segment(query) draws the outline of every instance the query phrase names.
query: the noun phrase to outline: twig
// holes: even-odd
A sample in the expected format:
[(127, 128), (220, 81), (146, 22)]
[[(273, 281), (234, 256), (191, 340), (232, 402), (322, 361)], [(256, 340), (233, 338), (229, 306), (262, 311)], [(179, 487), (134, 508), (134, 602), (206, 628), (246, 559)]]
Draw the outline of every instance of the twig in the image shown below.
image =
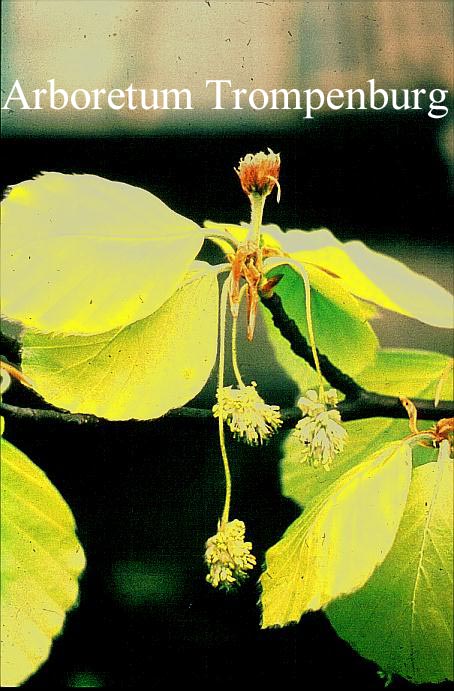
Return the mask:
[[(379, 394), (365, 389), (358, 384), (349, 376), (337, 368), (325, 355), (318, 353), (322, 374), (329, 383), (345, 395), (345, 399), (339, 403), (338, 408), (344, 421), (349, 421), (377, 417), (385, 417), (397, 419), (408, 419), (408, 413), (398, 397)], [(90, 414), (74, 413), (58, 409), (20, 407), (2, 402), (0, 406), (0, 413), (6, 417), (19, 420), (49, 421), (59, 423), (82, 425), (96, 425), (106, 420)], [(289, 343), (294, 353), (305, 360), (310, 366), (315, 366), (311, 348), (293, 320), (286, 314), (279, 296), (275, 294), (269, 298), (262, 297), (262, 302), (271, 312), (274, 324)], [(167, 419), (178, 420), (189, 419), (194, 423), (216, 423), (211, 409), (187, 407), (183, 407), (170, 411), (161, 418), (136, 422), (147, 424), (155, 424)], [(440, 401), (436, 408), (433, 401), (424, 399), (411, 399), (417, 410), (419, 420), (429, 420), (433, 421), (452, 416), (453, 403), (449, 401)], [(281, 409), (284, 429), (292, 426), (301, 418), (301, 410), (296, 407)], [(13, 339), (8, 339), (13, 344)]]
[[(343, 393), (346, 398), (338, 406), (342, 419), (346, 421), (357, 419), (375, 417), (408, 418), (408, 414), (399, 398), (380, 394), (363, 388), (349, 376), (340, 370), (324, 355), (317, 351), (322, 374), (329, 384)], [(314, 361), (311, 349), (305, 338), (301, 333), (295, 321), (290, 318), (285, 311), (280, 297), (276, 293), (269, 297), (262, 297), (262, 302), (272, 315), (273, 323), (288, 342), (294, 353), (306, 361), (310, 366), (314, 368)], [(441, 401), (435, 408), (434, 401), (412, 398), (412, 402), (417, 410), (418, 419), (425, 420), (438, 420), (444, 417), (452, 416), (454, 404), (449, 401)]]
[[(338, 408), (341, 414), (342, 420), (347, 421), (376, 417), (384, 417), (396, 419), (408, 419), (408, 413), (398, 397), (379, 394), (362, 389), (361, 393), (357, 398), (351, 399), (346, 399), (339, 404)], [(418, 420), (426, 420), (437, 421), (446, 417), (451, 417), (454, 405), (452, 401), (441, 401), (436, 408), (432, 400), (412, 398), (412, 402), (417, 409), (418, 415)]]
[[(105, 422), (111, 422), (113, 421), (92, 414), (74, 413), (59, 409), (34, 408), (17, 406), (1, 402), (0, 405), (0, 413), (6, 417), (22, 420), (48, 421), (60, 423), (69, 423), (79, 425), (95, 425)], [(190, 419), (196, 422), (214, 419), (211, 409), (209, 409), (184, 407), (170, 411), (163, 417), (154, 419), (135, 421), (139, 422), (154, 423), (166, 418), (177, 419)], [(118, 422), (130, 421), (130, 419)]]
[[(305, 360), (313, 369), (315, 365), (311, 349), (307, 341), (300, 331), (295, 321), (288, 316), (283, 307), (280, 297), (275, 293), (270, 297), (266, 298), (262, 296), (262, 303), (270, 312), (275, 326), (289, 343), (292, 350), (295, 354)], [(354, 400), (364, 395), (365, 390), (349, 376), (340, 370), (324, 355), (317, 350), (321, 371), (325, 379), (335, 388), (344, 394), (346, 398)]]
[[(351, 400), (345, 400), (338, 404), (338, 408), (344, 421), (348, 421), (376, 417), (388, 417), (396, 419), (408, 419), (407, 412), (397, 397), (381, 395), (373, 392), (364, 391), (358, 398)], [(32, 408), (16, 406), (2, 402), (0, 406), (0, 413), (6, 418), (19, 420), (46, 421), (69, 424), (82, 425), (95, 425), (105, 422), (112, 422), (94, 415), (75, 413), (53, 409)], [(184, 407), (170, 411), (162, 417), (150, 420), (136, 421), (145, 424), (156, 424), (165, 419), (180, 420), (189, 419), (192, 423), (203, 424), (216, 424), (211, 409)], [(422, 399), (412, 399), (418, 410), (418, 420), (437, 420), (452, 415), (452, 402), (442, 400), (435, 409), (433, 402)], [(281, 408), (281, 414), (283, 421), (283, 428), (288, 428), (294, 425), (301, 417), (301, 411), (298, 407)]]

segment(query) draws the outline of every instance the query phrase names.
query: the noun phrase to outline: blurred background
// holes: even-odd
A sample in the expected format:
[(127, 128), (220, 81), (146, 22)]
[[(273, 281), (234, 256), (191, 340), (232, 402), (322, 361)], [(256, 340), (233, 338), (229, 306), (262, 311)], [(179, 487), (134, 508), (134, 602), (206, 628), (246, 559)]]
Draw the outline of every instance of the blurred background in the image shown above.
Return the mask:
[[(453, 2), (441, 1), (222, 2), (103, 0), (2, 0), (2, 101), (17, 78), (25, 91), (45, 87), (49, 78), (68, 91), (78, 88), (190, 88), (197, 108), (193, 111), (22, 111), (14, 106), (2, 112), (3, 150), (1, 189), (46, 170), (96, 174), (147, 188), (177, 211), (197, 221), (237, 222), (248, 219), (248, 205), (233, 169), (244, 154), (270, 148), (282, 155), (282, 203), (269, 199), (264, 220), (288, 228), (329, 227), (340, 240), (359, 239), (398, 258), (452, 290), (452, 166), (454, 149), (452, 117), (434, 121), (424, 111), (320, 112), (309, 122), (299, 111), (212, 111), (204, 85), (206, 79), (231, 79), (233, 88), (363, 88), (372, 77), (380, 88), (440, 88), (453, 90)], [(156, 423), (104, 423), (84, 429), (47, 423), (8, 421), (6, 436), (45, 470), (73, 509), (88, 559), (79, 608), (69, 616), (63, 636), (55, 643), (50, 660), (26, 685), (44, 688), (176, 683), (253, 684), (278, 678), (282, 684), (378, 689), (384, 688), (374, 665), (356, 656), (334, 633), (322, 614), (308, 616), (296, 627), (260, 632), (255, 579), (230, 597), (214, 592), (204, 583), (203, 544), (214, 531), (222, 504), (223, 481), (215, 428), (162, 420)], [(245, 521), (259, 561), (299, 511), (280, 495), (278, 438), (262, 451), (233, 445), (234, 514)], [(452, 335), (385, 312), (374, 324), (382, 344), (452, 352)], [(256, 339), (248, 361), (262, 391), (279, 392), (277, 403), (292, 401), (297, 393), (284, 381), (276, 383), (264, 340)], [(29, 394), (13, 386), (4, 399), (18, 405), (37, 405)], [(213, 384), (198, 402), (210, 406)], [(410, 684), (398, 679), (392, 689), (410, 689)]]
[(308, 2), (274, 1), (219, 2), (213, 1), (156, 2), (145, 0), (6, 0), (3, 5), (2, 89), (7, 93), (17, 78), (26, 92), (46, 86), (46, 80), (53, 78), (58, 86), (70, 92), (78, 88), (125, 88), (130, 84), (145, 88), (189, 88), (193, 95), (194, 111), (87, 111), (19, 111), (14, 106), (4, 119), (5, 132), (93, 133), (114, 130), (151, 134), (164, 128), (205, 129), (276, 125), (276, 117), (291, 121), (293, 113), (212, 111), (212, 93), (205, 89), (205, 79), (230, 79), (234, 88), (319, 88), (323, 90), (364, 87), (367, 80), (373, 78), (381, 88), (451, 87), (453, 76), (453, 51), (452, 38), (453, 4), (448, 0), (365, 0), (346, 1), (312, 0)]

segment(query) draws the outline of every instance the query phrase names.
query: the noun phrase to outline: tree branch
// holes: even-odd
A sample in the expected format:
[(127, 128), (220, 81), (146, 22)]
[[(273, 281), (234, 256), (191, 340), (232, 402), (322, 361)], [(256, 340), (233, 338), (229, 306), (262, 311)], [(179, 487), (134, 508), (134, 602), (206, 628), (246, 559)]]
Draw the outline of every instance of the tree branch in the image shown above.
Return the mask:
[[(103, 422), (113, 422), (105, 418), (101, 418), (92, 414), (74, 413), (63, 410), (52, 408), (51, 409), (22, 407), (0, 402), (0, 413), (6, 417), (21, 420), (49, 421), (59, 423), (63, 422), (78, 425), (96, 425)], [(211, 409), (187, 408), (184, 407), (170, 411), (165, 415), (160, 418), (136, 421), (149, 424), (158, 422), (164, 418), (179, 419), (190, 419), (195, 422), (200, 421), (205, 421), (214, 418)], [(124, 421), (113, 421), (116, 422), (126, 422)]]
[[(317, 350), (322, 374), (329, 383), (344, 394), (346, 398), (338, 406), (344, 421), (364, 418), (377, 417), (405, 418), (409, 416), (398, 397), (382, 395), (363, 388), (349, 376), (337, 368), (328, 358)], [(310, 346), (300, 331), (295, 321), (290, 318), (285, 311), (280, 297), (276, 293), (268, 298), (262, 297), (262, 302), (272, 315), (273, 323), (287, 341), (295, 354), (305, 360), (311, 367), (316, 368)], [(437, 420), (445, 417), (452, 416), (453, 403), (448, 401), (440, 401), (437, 407), (429, 400), (411, 398), (418, 411), (418, 418), (424, 420)]]
[[(343, 421), (349, 421), (377, 417), (387, 417), (397, 419), (408, 419), (408, 414), (398, 397), (383, 395), (364, 389), (349, 376), (337, 368), (325, 355), (318, 353), (322, 375), (331, 385), (345, 395), (345, 399), (339, 403), (338, 408)], [(82, 425), (95, 425), (108, 420), (89, 414), (75, 413), (53, 408), (37, 408), (21, 407), (1, 402), (0, 413), (7, 418), (19, 420), (48, 421), (59, 423)], [(262, 297), (263, 303), (271, 313), (275, 326), (289, 343), (294, 353), (306, 361), (310, 366), (315, 367), (311, 348), (293, 320), (286, 314), (279, 296), (275, 294), (269, 298)], [(136, 421), (147, 425), (156, 424), (165, 419), (179, 420), (188, 419), (197, 424), (216, 423), (211, 409), (184, 407), (170, 411), (160, 418), (150, 420)], [(422, 399), (411, 399), (418, 411), (418, 419), (433, 421), (452, 416), (453, 402), (441, 400), (436, 408), (433, 401)], [(296, 407), (281, 409), (283, 428), (291, 428), (301, 417), (301, 410)], [(7, 339), (13, 343), (14, 339)]]
[[(295, 321), (289, 317), (285, 311), (280, 297), (275, 293), (270, 297), (266, 298), (262, 296), (261, 300), (263, 305), (270, 311), (272, 317), (273, 323), (282, 335), (288, 342), (293, 352), (307, 362), (311, 367), (315, 369), (315, 364), (311, 348), (305, 337), (301, 333)], [(353, 399), (361, 397), (366, 391), (348, 375), (337, 368), (324, 354), (320, 353), (317, 349), (321, 372), (325, 379), (336, 389), (344, 394), (346, 398)]]
[[(408, 415), (399, 398), (377, 394), (372, 392), (364, 391), (357, 399), (345, 400), (339, 403), (338, 408), (343, 421), (348, 421), (376, 417), (388, 417), (396, 419), (407, 419)], [(72, 413), (56, 409), (48, 409), (21, 407), (1, 402), (0, 407), (0, 413), (6, 418), (18, 420), (30, 420), (38, 422), (44, 421), (85, 426), (91, 426), (111, 421), (89, 414)], [(184, 407), (170, 411), (160, 418), (138, 422), (149, 425), (168, 419), (177, 420), (189, 420), (196, 424), (217, 424), (211, 409)], [(422, 399), (412, 399), (418, 410), (418, 420), (437, 420), (451, 415), (452, 403), (448, 401), (441, 401), (435, 409), (433, 402)], [(284, 430), (294, 426), (301, 417), (301, 410), (295, 407), (281, 409)]]
[[(408, 419), (408, 414), (398, 397), (379, 394), (362, 389), (358, 397), (351, 399), (347, 398), (339, 403), (338, 407), (343, 421), (348, 421), (376, 417), (386, 417), (396, 419)], [(411, 401), (416, 406), (418, 414), (418, 420), (426, 420), (437, 421), (443, 418), (451, 417), (453, 413), (453, 401), (440, 401), (436, 408), (432, 400), (412, 398)]]

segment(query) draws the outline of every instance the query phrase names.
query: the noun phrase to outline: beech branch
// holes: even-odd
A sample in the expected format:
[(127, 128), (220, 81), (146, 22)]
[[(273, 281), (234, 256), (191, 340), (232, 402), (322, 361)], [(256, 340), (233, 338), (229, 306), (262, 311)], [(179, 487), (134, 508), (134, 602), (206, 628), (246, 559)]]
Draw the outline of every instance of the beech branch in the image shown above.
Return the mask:
[[(269, 298), (262, 297), (261, 300), (263, 305), (270, 311), (272, 318), (274, 324), (281, 334), (288, 342), (293, 352), (307, 362), (311, 367), (315, 369), (315, 364), (311, 348), (307, 340), (301, 333), (295, 321), (289, 317), (285, 311), (280, 297), (275, 293)], [(343, 393), (348, 398), (354, 399), (365, 393), (365, 390), (348, 375), (340, 370), (323, 354), (317, 349), (318, 357), (321, 371), (324, 378), (330, 383), (332, 387)]]
[[(348, 421), (376, 417), (388, 417), (396, 419), (407, 419), (408, 415), (399, 398), (395, 397), (382, 395), (364, 390), (356, 399), (346, 399), (337, 405), (343, 421)], [(0, 414), (7, 418), (19, 420), (29, 420), (38, 422), (45, 421), (83, 426), (87, 425), (91, 426), (108, 421), (91, 414), (72, 413), (57, 409), (33, 408), (16, 406), (2, 402), (0, 406)], [(196, 424), (217, 423), (213, 416), (212, 410), (208, 408), (184, 407), (170, 411), (160, 418), (138, 422), (145, 424), (156, 424), (165, 419), (180, 420), (190, 420)], [(435, 409), (432, 402), (422, 399), (412, 399), (418, 410), (418, 420), (437, 420), (451, 415), (452, 403), (447, 401), (441, 401)], [(283, 420), (283, 429), (293, 427), (301, 417), (301, 411), (298, 407), (281, 408), (281, 416)]]
[[(403, 420), (409, 416), (398, 397), (385, 395), (364, 389), (348, 375), (335, 366), (326, 356), (317, 350), (321, 373), (331, 386), (345, 395), (345, 399), (338, 406), (343, 421), (374, 417), (389, 417)], [(262, 297), (262, 303), (270, 311), (274, 325), (288, 342), (293, 352), (307, 362), (311, 367), (316, 368), (311, 348), (305, 337), (301, 333), (295, 321), (289, 317), (285, 311), (280, 297), (276, 293), (268, 298)], [(422, 399), (411, 399), (418, 412), (418, 419), (425, 420), (438, 420), (452, 415), (453, 403), (449, 401), (440, 401), (436, 407), (433, 401)]]
[[(385, 395), (364, 389), (348, 375), (335, 366), (325, 355), (317, 351), (322, 374), (332, 387), (344, 394), (345, 399), (337, 405), (343, 421), (349, 421), (377, 417), (387, 417), (397, 419), (407, 419), (409, 415), (398, 397)], [(0, 406), (0, 413), (6, 418), (19, 420), (44, 421), (77, 425), (96, 425), (107, 420), (90, 414), (74, 413), (59, 409), (22, 407), (2, 402)], [(278, 295), (267, 298), (262, 297), (262, 302), (272, 315), (273, 323), (287, 341), (295, 354), (307, 362), (311, 367), (315, 366), (311, 348), (294, 321), (287, 314)], [(149, 425), (168, 419), (177, 420), (190, 420), (195, 424), (217, 423), (210, 408), (181, 407), (170, 411), (162, 417), (152, 420), (136, 421)], [(431, 400), (412, 398), (412, 403), (416, 406), (419, 420), (437, 420), (452, 416), (453, 403), (449, 401), (440, 401), (436, 408)], [(301, 417), (301, 410), (295, 407), (280, 409), (284, 428), (293, 427)], [(14, 339), (7, 339), (11, 345)], [(19, 348), (16, 341), (15, 348)]]

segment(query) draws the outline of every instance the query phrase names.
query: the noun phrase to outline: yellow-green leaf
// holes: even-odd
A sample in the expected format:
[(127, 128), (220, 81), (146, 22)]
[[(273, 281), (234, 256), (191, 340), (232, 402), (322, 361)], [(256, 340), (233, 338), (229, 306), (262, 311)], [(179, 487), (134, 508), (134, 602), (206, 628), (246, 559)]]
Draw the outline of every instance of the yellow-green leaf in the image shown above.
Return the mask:
[(330, 231), (324, 229), (308, 231), (291, 230), (284, 233), (276, 226), (266, 226), (265, 231), (293, 258), (303, 263), (310, 262), (336, 274), (352, 294), (385, 308), (419, 320), (436, 327), (453, 328), (454, 324), (453, 305), (453, 297), (443, 288), (430, 279), (413, 271), (396, 259), (370, 249), (360, 241), (339, 242)]
[(426, 464), (415, 469), (409, 492), (408, 501), (394, 545), (385, 560), (361, 590), (330, 605), (326, 612), (338, 634), (362, 655), (376, 662), (384, 671), (401, 675), (415, 683), (434, 683), (453, 678), (453, 507), (453, 461), (447, 459), (442, 462)]
[(67, 611), (76, 603), (78, 595), (78, 579), (85, 566), (84, 552), (76, 537), (74, 518), (68, 506), (44, 473), (19, 450), (2, 438), (1, 477), (1, 686), (16, 686), (26, 680), (48, 658), (53, 638), (61, 632)]
[(177, 288), (189, 266), (199, 251), (203, 242), (203, 234), (196, 224), (174, 212), (150, 192), (123, 183), (110, 181), (93, 175), (68, 175), (57, 173), (45, 173), (40, 177), (15, 185), (2, 203), (2, 309), (7, 316), (44, 331), (80, 333), (101, 333), (148, 316), (163, 304)]
[[(332, 484), (340, 475), (389, 443), (407, 436), (410, 432), (408, 419), (399, 420), (388, 418), (371, 418), (345, 423), (348, 438), (344, 451), (337, 456), (330, 471), (326, 472), (323, 468), (314, 468), (301, 462), (301, 443), (291, 432), (284, 441), (281, 470), (282, 493), (303, 507), (315, 496)], [(443, 354), (420, 351), (391, 349), (382, 349), (377, 354), (376, 363), (357, 375), (358, 382), (366, 388), (375, 392), (388, 395), (426, 398), (433, 401), (437, 383), (450, 359)], [(413, 450), (414, 461), (428, 462), (433, 454), (433, 450), (419, 447)], [(441, 398), (452, 399), (452, 379), (447, 377)], [(431, 427), (431, 422), (421, 420), (420, 429)]]
[(303, 513), (288, 529), (281, 540), (267, 551), (266, 569), (261, 578), (262, 590), (263, 628), (298, 621), (305, 612), (322, 608), (341, 595), (355, 591), (368, 580), (376, 567), (381, 563), (392, 546), (406, 502), (411, 475), (411, 451), (408, 444), (400, 442), (390, 445), (343, 475), (306, 507)]
[[(362, 305), (347, 291), (339, 281), (315, 267), (305, 265), (311, 285), (311, 310), (315, 339), (318, 350), (325, 355), (344, 372), (354, 375), (363, 370), (375, 357), (378, 341), (368, 321)], [(302, 279), (292, 267), (283, 265), (270, 271), (269, 276), (279, 274), (284, 276), (274, 289), (282, 301), (286, 314), (295, 321), (301, 333), (308, 339), (304, 285)], [(293, 354), (288, 343), (277, 330), (267, 309), (261, 306), (267, 330), (268, 337), (280, 364), (286, 371), (300, 386), (309, 388), (306, 374), (307, 370), (300, 358)]]
[(200, 269), (190, 274), (183, 286), (153, 314), (146, 318), (103, 334), (84, 336), (54, 334), (26, 331), (23, 340), (22, 371), (31, 379), (37, 391), (52, 404), (71, 411), (89, 413), (115, 420), (134, 418), (145, 419), (159, 417), (170, 409), (183, 405), (200, 391), (207, 379), (215, 362), (217, 343), (218, 290), (216, 272), (207, 264), (201, 262), (194, 265)]

